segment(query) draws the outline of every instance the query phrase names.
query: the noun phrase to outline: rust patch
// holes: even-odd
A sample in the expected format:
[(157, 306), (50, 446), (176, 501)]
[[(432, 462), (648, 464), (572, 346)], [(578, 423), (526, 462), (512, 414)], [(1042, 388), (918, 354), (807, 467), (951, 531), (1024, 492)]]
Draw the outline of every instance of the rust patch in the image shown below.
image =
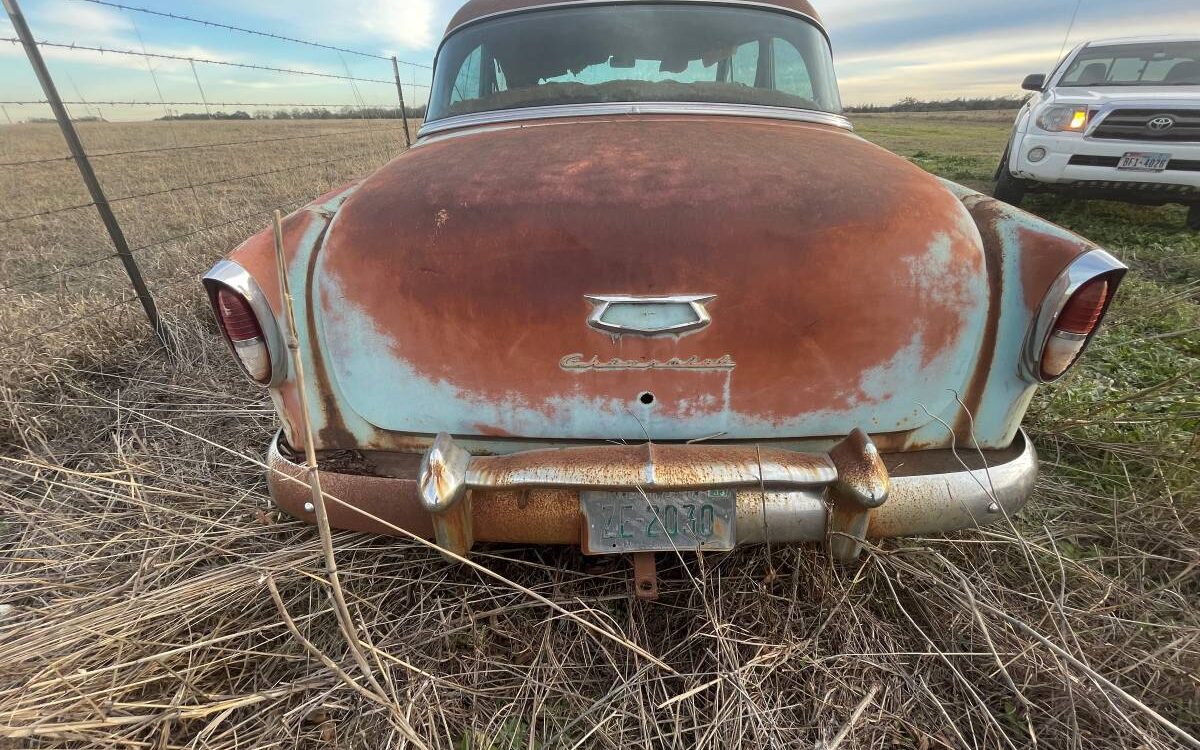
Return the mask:
[[(578, 491), (564, 489), (536, 489), (525, 491), (482, 492), (473, 490), (473, 518), (476, 540), (487, 541), (540, 544), (578, 544), (580, 540), (581, 516)], [(522, 496), (526, 500), (521, 504)]]
[(634, 586), (636, 595), (639, 599), (651, 601), (658, 599), (659, 591), (656, 564), (656, 557), (654, 552), (637, 552), (632, 555)]
[(359, 442), (347, 426), (337, 400), (334, 382), (328, 370), (328, 364), (321, 337), (318, 333), (315, 312), (316, 305), (314, 291), (315, 275), (314, 271), (328, 232), (328, 223), (320, 234), (310, 254), (306, 275), (305, 300), (306, 327), (310, 333), (305, 342), (312, 354), (314, 387), (317, 397), (314, 402), (321, 411), (323, 418), (322, 426), (314, 438), (322, 448), (357, 446)]
[[(1031, 311), (1037, 311), (1058, 275), (1077, 257), (1097, 246), (1081, 237), (1072, 239), (1039, 231), (1034, 227), (1019, 227), (1019, 244), (1022, 249), (1020, 260), (1020, 275), (1025, 305)], [(1053, 227), (1058, 232), (1063, 231)]]
[[(866, 373), (891, 367), (920, 332), (919, 362), (959, 355), (974, 301), (962, 285), (983, 275), (978, 240), (961, 229), (962, 207), (935, 179), (903, 160), (838, 129), (750, 118), (645, 118), (577, 123), (572, 133), (544, 124), (425, 143), (376, 173), (346, 202), (327, 242), (324, 269), (341, 289), (348, 289), (392, 352), (423, 376), (488, 404), (507, 403), (554, 418), (556, 403), (633, 398), (644, 390), (655, 393), (657, 415), (667, 419), (728, 410), (773, 425), (813, 412), (846, 410), (880, 403), (881, 397), (860, 385)], [(719, 293), (720, 311), (708, 328), (684, 338), (611, 337), (586, 327), (586, 293), (674, 294)], [(730, 371), (642, 370), (576, 373), (562, 371), (560, 360), (573, 352), (639, 362), (706, 359), (730, 352), (737, 363), (736, 387), (729, 388)], [(917, 284), (896, 282), (897, 268), (921, 268), (939, 241), (945, 258), (929, 282), (947, 293), (930, 295)], [(354, 330), (338, 308), (322, 308), (330, 331)], [(346, 342), (330, 340), (331, 357), (358, 356)], [(453, 205), (453, 219), (439, 224), (438, 209)], [(695, 143), (721, 143), (721, 148), (696, 150)]]
[(972, 415), (978, 413), (995, 356), (995, 349), (999, 333), (1000, 317), (1003, 305), (1004, 282), (1003, 275), (1003, 243), (998, 231), (998, 225), (1001, 218), (998, 202), (985, 200), (970, 206), (969, 210), (979, 230), (983, 242), (985, 270), (989, 291), (986, 321), (972, 373), (960, 397), (965, 409), (960, 408), (953, 426), (954, 438), (961, 444), (970, 444), (973, 438)]
[(783, 450), (753, 445), (679, 445), (647, 443), (633, 446), (616, 445), (535, 450), (501, 456), (473, 458), (468, 469), (468, 485), (479, 488), (509, 488), (546, 486), (607, 488), (642, 487), (649, 489), (683, 489), (720, 486), (821, 486), (834, 480), (838, 474), (826, 455)]

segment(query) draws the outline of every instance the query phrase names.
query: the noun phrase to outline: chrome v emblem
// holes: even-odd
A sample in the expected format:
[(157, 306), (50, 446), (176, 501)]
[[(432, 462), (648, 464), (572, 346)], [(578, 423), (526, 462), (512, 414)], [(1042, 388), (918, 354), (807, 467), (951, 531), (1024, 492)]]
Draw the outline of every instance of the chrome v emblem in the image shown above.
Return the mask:
[(585, 299), (594, 306), (586, 324), (595, 329), (616, 336), (627, 334), (643, 336), (677, 336), (696, 331), (709, 325), (711, 318), (705, 305), (715, 299), (716, 295), (632, 296), (624, 295), (585, 295)]

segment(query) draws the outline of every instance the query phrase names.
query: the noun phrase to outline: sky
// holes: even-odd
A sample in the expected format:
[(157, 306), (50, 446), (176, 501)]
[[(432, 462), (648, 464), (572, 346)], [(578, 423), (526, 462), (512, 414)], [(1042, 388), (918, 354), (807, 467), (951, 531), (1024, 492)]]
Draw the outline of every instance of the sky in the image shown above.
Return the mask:
[[(113, 120), (153, 118), (172, 111), (203, 111), (203, 100), (213, 109), (236, 110), (215, 103), (253, 103), (249, 110), (296, 104), (396, 106), (396, 95), (390, 60), (315, 48), (147, 14), (81, 0), (20, 0), (27, 20), (37, 38), (51, 42), (306, 71), (371, 80), (360, 81), (289, 74), (223, 65), (88, 50), (48, 48), (43, 51), (63, 98), (89, 104), (71, 104), (73, 115), (99, 114)], [(889, 104), (910, 96), (923, 99), (1019, 94), (1019, 82), (1028, 73), (1049, 71), (1064, 49), (1087, 39), (1200, 32), (1200, 0), (814, 0), (831, 36), (843, 100), (846, 105)], [(400, 73), (409, 103), (425, 101), (433, 52), (459, 0), (119, 0), (125, 4), (299, 38), (401, 60)], [(9, 103), (43, 99), (20, 45), (0, 41), (0, 123), (48, 115), (46, 107)], [(16, 36), (6, 17), (0, 15), (0, 38)], [(149, 104), (104, 104), (100, 102), (135, 100)]]

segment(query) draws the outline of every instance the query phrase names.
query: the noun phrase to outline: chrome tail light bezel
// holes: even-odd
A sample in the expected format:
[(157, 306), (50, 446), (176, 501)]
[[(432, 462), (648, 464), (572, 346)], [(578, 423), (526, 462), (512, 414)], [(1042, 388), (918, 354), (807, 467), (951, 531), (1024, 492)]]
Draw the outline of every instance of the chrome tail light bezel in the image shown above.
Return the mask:
[[(1049, 383), (1058, 380), (1071, 370), (1086, 351), (1092, 339), (1103, 324), (1104, 320), (1121, 282), (1128, 270), (1126, 266), (1105, 250), (1097, 248), (1081, 254), (1061, 273), (1051, 286), (1034, 318), (1027, 335), (1020, 368), (1023, 377), (1033, 383)], [(1072, 297), (1086, 284), (1102, 277), (1108, 282), (1107, 295), (1096, 324), (1085, 337), (1082, 345), (1072, 362), (1058, 375), (1049, 378), (1043, 371), (1043, 356), (1060, 317)]]
[[(254, 278), (238, 263), (228, 260), (221, 260), (202, 279), (211, 307), (218, 318), (217, 322), (221, 329), (221, 334), (243, 373), (255, 384), (265, 387), (276, 387), (286, 379), (288, 369), (284, 339), (273, 310), (266, 296)], [(266, 382), (255, 379), (245, 368), (235, 349), (235, 344), (226, 333), (217, 313), (217, 295), (222, 288), (239, 296), (247, 302), (261, 330), (269, 358), (270, 376)]]

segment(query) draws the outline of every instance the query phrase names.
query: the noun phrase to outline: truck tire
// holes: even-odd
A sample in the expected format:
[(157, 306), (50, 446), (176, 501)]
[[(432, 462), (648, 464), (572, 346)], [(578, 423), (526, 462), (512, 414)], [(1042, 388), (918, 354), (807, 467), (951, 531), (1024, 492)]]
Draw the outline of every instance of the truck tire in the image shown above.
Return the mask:
[(1187, 221), (1187, 227), (1193, 230), (1200, 231), (1200, 204), (1190, 206)]
[(996, 179), (992, 195), (997, 199), (1018, 207), (1025, 197), (1026, 189), (1024, 182), (1014, 177), (1009, 170), (1008, 165), (1009, 152), (1007, 148), (996, 173)]

